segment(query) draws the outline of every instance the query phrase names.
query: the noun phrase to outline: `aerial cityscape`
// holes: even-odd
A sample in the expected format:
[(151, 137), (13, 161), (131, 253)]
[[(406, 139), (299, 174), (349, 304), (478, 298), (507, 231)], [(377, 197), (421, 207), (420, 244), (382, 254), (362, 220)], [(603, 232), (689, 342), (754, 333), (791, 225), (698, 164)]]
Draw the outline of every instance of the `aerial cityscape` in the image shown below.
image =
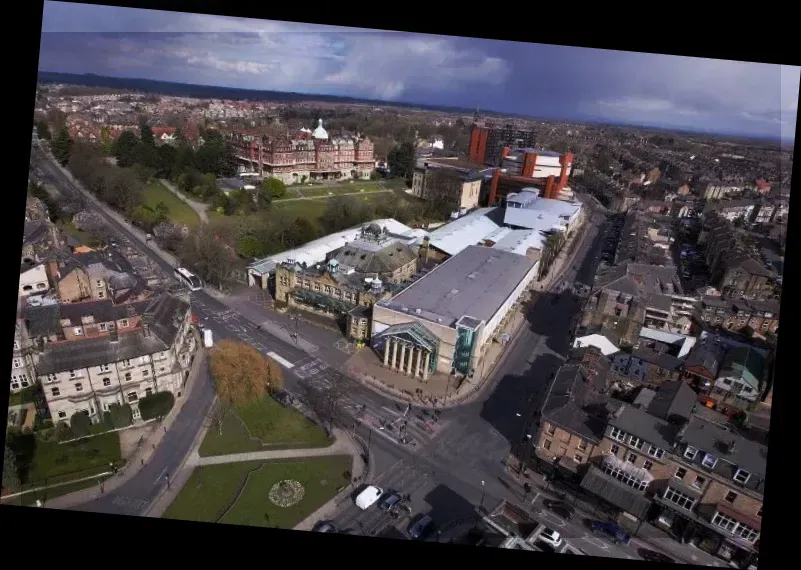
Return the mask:
[[(646, 561), (756, 569), (758, 563), (801, 67), (331, 27), (46, 1), (31, 145), (0, 502), (8, 505)], [(521, 75), (555, 86), (547, 96)]]

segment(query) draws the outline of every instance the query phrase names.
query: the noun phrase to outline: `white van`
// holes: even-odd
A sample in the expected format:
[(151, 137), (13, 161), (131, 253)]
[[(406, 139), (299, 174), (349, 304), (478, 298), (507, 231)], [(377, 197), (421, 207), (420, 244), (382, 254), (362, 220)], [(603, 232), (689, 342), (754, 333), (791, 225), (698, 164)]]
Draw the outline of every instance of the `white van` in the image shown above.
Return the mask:
[(203, 333), (204, 348), (209, 348), (213, 347), (213, 335), (211, 330), (207, 328), (204, 328)]
[(377, 502), (383, 494), (383, 490), (378, 487), (371, 485), (365, 489), (356, 497), (355, 502), (356, 506), (362, 510), (366, 510)]

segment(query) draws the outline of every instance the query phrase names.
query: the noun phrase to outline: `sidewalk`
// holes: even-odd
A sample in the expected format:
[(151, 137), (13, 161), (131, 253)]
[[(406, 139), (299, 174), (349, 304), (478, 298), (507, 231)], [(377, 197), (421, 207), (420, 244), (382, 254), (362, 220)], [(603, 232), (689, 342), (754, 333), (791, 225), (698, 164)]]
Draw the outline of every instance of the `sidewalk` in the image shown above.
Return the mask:
[(191, 453), (187, 462), (187, 467), (214, 465), (239, 462), (271, 460), (348, 454), (348, 450), (341, 432), (337, 434), (335, 429), (335, 440), (331, 446), (320, 448), (269, 450), (216, 456), (200, 457), (196, 449)]
[(116, 475), (107, 479), (104, 484), (104, 490), (102, 494), (98, 487), (92, 487), (48, 500), (45, 506), (49, 508), (64, 509), (69, 509), (96, 499), (103, 494), (111, 493), (137, 475), (150, 458), (182, 409), (193, 389), (198, 372), (205, 356), (199, 343), (187, 382), (180, 398), (177, 398), (174, 407), (163, 420), (143, 443), (141, 447), (128, 458), (125, 464)]
[(207, 205), (203, 203), (195, 201), (188, 197), (176, 188), (169, 180), (163, 179), (158, 180), (171, 192), (182, 201), (192, 208), (198, 215), (202, 224), (208, 223)]

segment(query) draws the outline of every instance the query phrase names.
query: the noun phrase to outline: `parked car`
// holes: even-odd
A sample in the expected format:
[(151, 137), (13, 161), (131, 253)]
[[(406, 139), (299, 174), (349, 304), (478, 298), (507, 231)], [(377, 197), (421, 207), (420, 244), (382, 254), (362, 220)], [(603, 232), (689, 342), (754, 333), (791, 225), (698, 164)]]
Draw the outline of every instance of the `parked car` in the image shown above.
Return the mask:
[(433, 529), (433, 519), (428, 515), (424, 515), (410, 526), (408, 532), (412, 539), (419, 540), (423, 540), (430, 534)]
[(338, 533), (337, 527), (333, 523), (329, 521), (320, 521), (312, 528), (313, 532), (332, 533)]
[(547, 500), (542, 503), (550, 510), (562, 518), (568, 520), (572, 519), (575, 514), (574, 509), (563, 501)]
[(366, 510), (378, 501), (383, 494), (383, 490), (376, 486), (370, 485), (360, 492), (354, 501), (357, 507), (362, 510)]
[(546, 527), (540, 533), (536, 539), (546, 544), (555, 550), (558, 550), (564, 544), (564, 540), (557, 531)]
[(399, 493), (393, 490), (386, 491), (379, 504), (379, 509), (383, 511), (389, 511), (398, 506), (402, 502), (403, 498)]
[(596, 521), (592, 522), (591, 526), (593, 533), (601, 535), (608, 539), (612, 540), (615, 544), (619, 544), (625, 546), (629, 544), (631, 537), (629, 533), (624, 528), (617, 524), (612, 522)]

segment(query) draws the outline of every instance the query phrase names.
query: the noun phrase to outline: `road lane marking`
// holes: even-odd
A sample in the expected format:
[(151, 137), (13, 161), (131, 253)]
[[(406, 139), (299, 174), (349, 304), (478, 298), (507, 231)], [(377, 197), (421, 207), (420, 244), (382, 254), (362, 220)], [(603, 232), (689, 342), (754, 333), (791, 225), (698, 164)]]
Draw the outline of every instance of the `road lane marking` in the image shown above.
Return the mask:
[(609, 550), (609, 545), (597, 538), (585, 535), (582, 539), (599, 548), (603, 550)]
[(266, 354), (280, 364), (286, 368), (290, 369), (294, 368), (295, 365), (289, 361), (285, 359), (276, 353), (271, 351)]

